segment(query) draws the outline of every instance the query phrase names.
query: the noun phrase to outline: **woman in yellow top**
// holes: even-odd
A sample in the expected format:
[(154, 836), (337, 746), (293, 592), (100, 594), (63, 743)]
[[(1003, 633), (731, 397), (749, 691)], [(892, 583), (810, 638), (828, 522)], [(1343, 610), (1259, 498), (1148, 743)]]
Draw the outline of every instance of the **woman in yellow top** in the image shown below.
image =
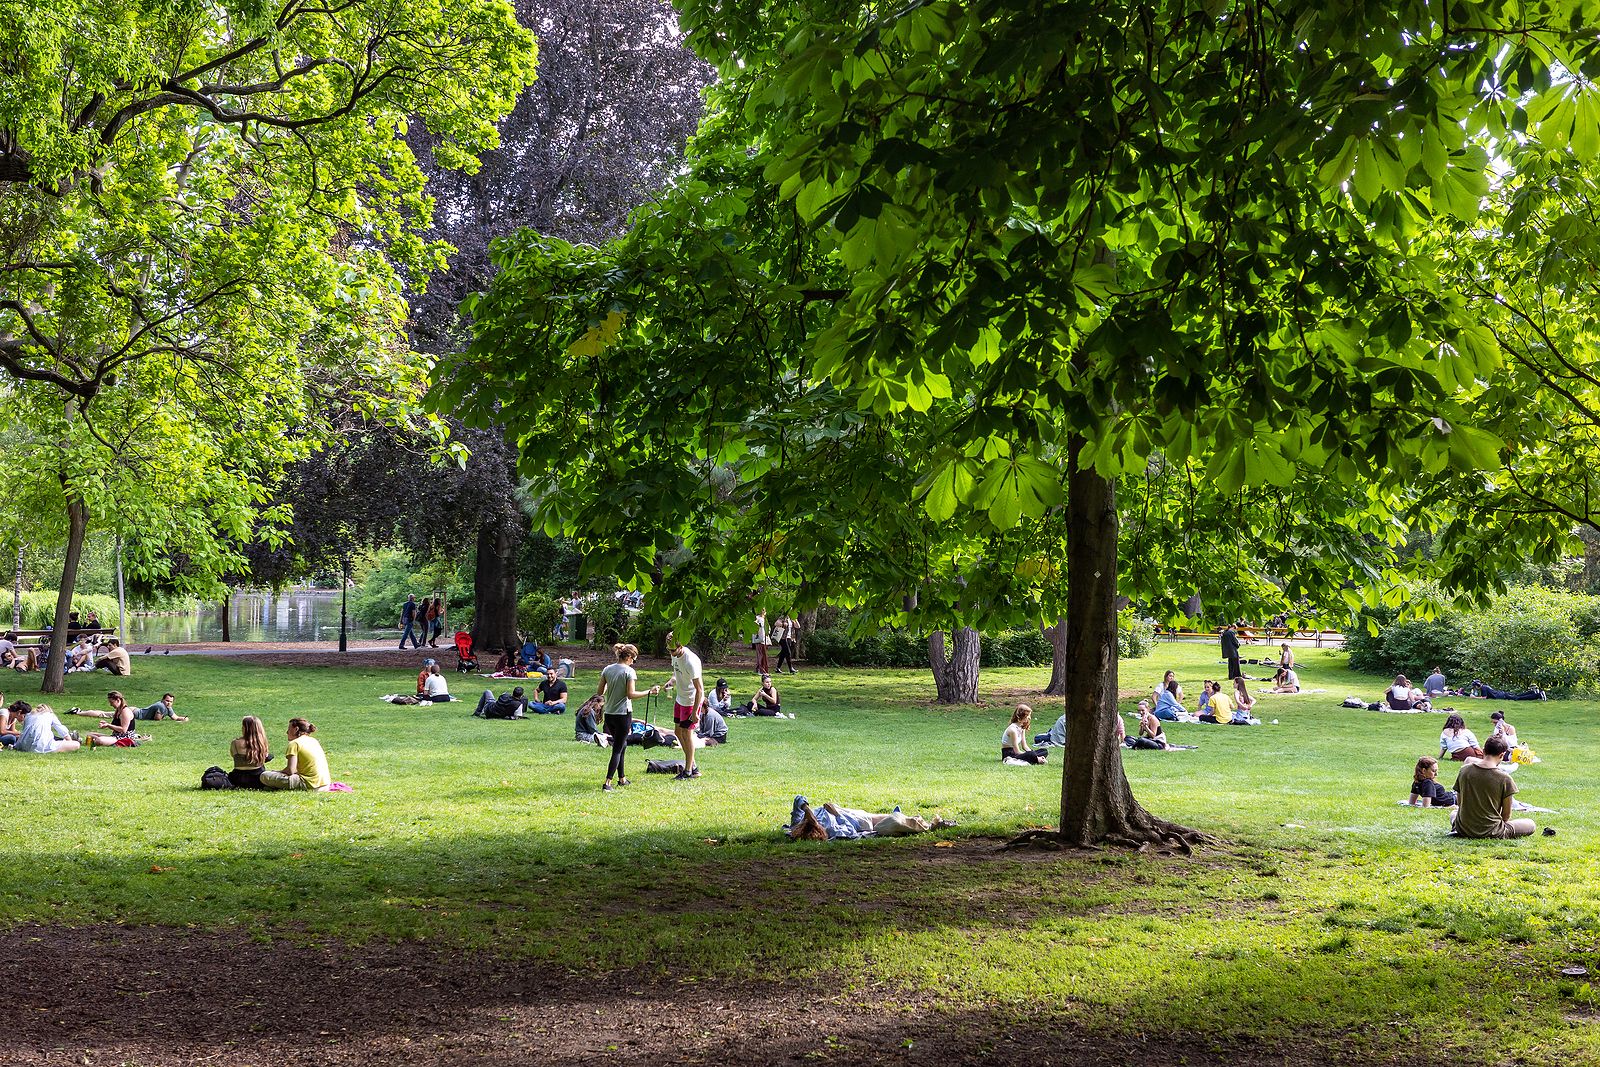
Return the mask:
[(263, 771), (259, 779), (262, 788), (280, 790), (327, 790), (332, 781), (326, 757), (320, 744), (313, 736), (316, 727), (305, 718), (292, 718), (289, 723), (287, 734), (289, 741), (284, 772)]
[(1207, 681), (1207, 685), (1213, 688), (1213, 694), (1210, 699), (1210, 718), (1202, 716), (1202, 721), (1211, 721), (1217, 724), (1230, 724), (1232, 720), (1233, 707), (1231, 698), (1222, 692), (1220, 686), (1214, 681)]

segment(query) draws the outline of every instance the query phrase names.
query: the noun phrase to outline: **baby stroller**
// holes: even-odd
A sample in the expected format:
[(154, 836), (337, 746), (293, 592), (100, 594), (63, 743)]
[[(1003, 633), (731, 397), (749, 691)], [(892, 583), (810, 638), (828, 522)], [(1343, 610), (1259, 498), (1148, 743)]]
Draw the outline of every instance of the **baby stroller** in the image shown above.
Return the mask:
[(473, 639), (468, 631), (459, 631), (454, 636), (454, 642), (458, 659), (456, 670), (462, 673), (479, 671), (479, 663), (473, 649)]

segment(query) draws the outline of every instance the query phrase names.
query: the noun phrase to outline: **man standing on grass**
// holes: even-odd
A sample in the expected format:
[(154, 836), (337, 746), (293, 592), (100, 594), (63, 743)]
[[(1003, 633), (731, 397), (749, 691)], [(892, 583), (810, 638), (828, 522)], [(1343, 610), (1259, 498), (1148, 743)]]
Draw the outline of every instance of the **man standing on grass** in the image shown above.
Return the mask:
[(1469, 758), (1464, 761), (1455, 786), (1459, 801), (1451, 822), (1455, 834), (1470, 838), (1509, 838), (1531, 836), (1537, 830), (1534, 821), (1528, 818), (1512, 819), (1513, 796), (1518, 790), (1510, 775), (1498, 769), (1509, 748), (1503, 736), (1495, 735), (1484, 741), (1483, 756)]
[(412, 641), (414, 647), (420, 647), (421, 643), (416, 634), (414, 627), (417, 620), (418, 605), (414, 594), (409, 594), (400, 611), (400, 623), (403, 630), (399, 645), (400, 650), (405, 650), (408, 638)]
[(695, 758), (696, 735), (705, 701), (705, 694), (701, 661), (693, 651), (677, 641), (675, 633), (669, 632), (666, 636), (666, 643), (670, 652), (673, 676), (669, 684), (673, 692), (674, 707), (673, 711), (674, 731), (684, 753), (684, 769), (676, 776), (676, 780), (699, 778), (699, 769)]
[(1223, 629), (1220, 639), (1220, 644), (1222, 655), (1226, 659), (1228, 668), (1228, 676), (1230, 680), (1239, 678), (1242, 674), (1240, 666), (1240, 641), (1238, 631), (1234, 625), (1230, 624)]

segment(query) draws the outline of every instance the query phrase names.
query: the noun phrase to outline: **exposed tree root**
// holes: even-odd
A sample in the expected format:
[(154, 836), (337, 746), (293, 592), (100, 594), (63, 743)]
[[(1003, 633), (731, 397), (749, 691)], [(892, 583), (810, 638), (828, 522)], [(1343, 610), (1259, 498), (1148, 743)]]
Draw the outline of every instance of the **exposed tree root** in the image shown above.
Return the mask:
[(1119, 849), (1145, 854), (1169, 856), (1178, 854), (1189, 856), (1198, 848), (1219, 845), (1218, 839), (1198, 831), (1156, 818), (1141, 811), (1129, 823), (1104, 833), (1092, 840), (1082, 841), (1071, 840), (1058, 830), (1034, 829), (1025, 831), (1001, 846), (1002, 850), (1074, 851), (1099, 851), (1107, 849)]

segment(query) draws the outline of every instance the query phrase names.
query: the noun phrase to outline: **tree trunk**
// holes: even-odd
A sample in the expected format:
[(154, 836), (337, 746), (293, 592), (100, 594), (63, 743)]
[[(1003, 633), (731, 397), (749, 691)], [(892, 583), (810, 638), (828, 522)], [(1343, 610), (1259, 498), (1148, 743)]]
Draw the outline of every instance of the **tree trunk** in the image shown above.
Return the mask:
[(1066, 636), (1066, 711), (1067, 725), (1059, 837), (1067, 844), (1082, 847), (1106, 843), (1138, 848), (1153, 843), (1186, 850), (1202, 836), (1151, 816), (1136, 801), (1123, 771), (1122, 748), (1116, 740), (1118, 660), (1116, 597), (1118, 526), (1113, 483), (1092, 469), (1078, 466), (1083, 438), (1071, 438), (1067, 512), (1069, 526), (1068, 579), (1068, 632)]
[(517, 628), (517, 557), (524, 532), (520, 523), (495, 524), (487, 522), (479, 528), (474, 579), (475, 603), (471, 634), (476, 650), (485, 651), (519, 647)]
[(65, 655), (68, 639), (67, 626), (72, 604), (83, 545), (85, 540), (88, 516), (85, 504), (63, 485), (67, 492), (67, 506), (69, 522), (69, 536), (58, 596), (44, 678), (41, 693), (64, 693)]
[(225, 587), (223, 599), (221, 603), (221, 641), (225, 643), (231, 643), (231, 588)]
[(1050, 680), (1044, 691), (1045, 696), (1064, 696), (1066, 691), (1067, 616), (1060, 616), (1054, 625), (1041, 627), (1042, 632), (1052, 646), (1052, 672)]
[(979, 671), (980, 638), (977, 631), (969, 627), (961, 627), (954, 631), (953, 651), (947, 659), (945, 652), (945, 635), (943, 631), (935, 631), (928, 637), (930, 666), (934, 675), (937, 693), (937, 702), (943, 704), (971, 704), (977, 702)]

